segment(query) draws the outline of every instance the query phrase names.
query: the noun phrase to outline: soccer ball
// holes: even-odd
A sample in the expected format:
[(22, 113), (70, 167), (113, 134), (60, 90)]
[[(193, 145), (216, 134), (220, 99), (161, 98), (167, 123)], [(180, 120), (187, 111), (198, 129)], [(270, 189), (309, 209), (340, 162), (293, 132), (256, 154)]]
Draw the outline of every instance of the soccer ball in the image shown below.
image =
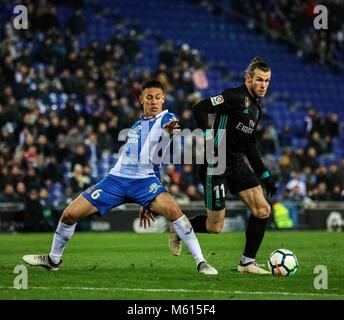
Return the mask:
[(278, 249), (276, 250), (270, 254), (268, 261), (268, 265), (269, 269), (274, 276), (294, 276), (298, 268), (298, 261), (294, 253), (289, 250), (285, 249)]

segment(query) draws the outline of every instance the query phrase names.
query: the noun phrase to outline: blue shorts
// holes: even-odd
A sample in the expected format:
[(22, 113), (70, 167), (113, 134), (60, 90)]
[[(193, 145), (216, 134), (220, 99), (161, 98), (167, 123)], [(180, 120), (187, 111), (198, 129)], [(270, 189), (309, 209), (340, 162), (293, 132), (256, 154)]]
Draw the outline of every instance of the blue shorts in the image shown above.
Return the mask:
[(136, 203), (147, 209), (149, 205), (160, 193), (167, 191), (156, 176), (140, 179), (135, 179), (120, 177), (108, 174), (105, 178), (82, 193), (83, 196), (94, 206), (98, 209), (101, 215), (105, 215), (111, 209), (125, 203)]

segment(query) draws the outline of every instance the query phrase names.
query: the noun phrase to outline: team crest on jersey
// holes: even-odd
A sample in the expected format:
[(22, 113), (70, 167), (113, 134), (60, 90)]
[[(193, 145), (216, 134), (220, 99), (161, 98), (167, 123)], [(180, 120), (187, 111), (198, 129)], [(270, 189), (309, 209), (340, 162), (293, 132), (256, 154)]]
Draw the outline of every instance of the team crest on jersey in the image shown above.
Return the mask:
[(245, 107), (248, 108), (250, 107), (250, 101), (249, 97), (245, 96), (244, 103)]
[(152, 194), (156, 193), (156, 191), (162, 186), (158, 185), (160, 184), (154, 183), (150, 185), (149, 193), (154, 193)]
[(131, 130), (133, 131), (131, 132), (138, 134), (139, 133), (141, 129), (141, 125), (139, 125)]
[(218, 207), (220, 207), (222, 204), (221, 200), (219, 199), (218, 198), (215, 202), (215, 206)]
[(211, 100), (212, 105), (215, 106), (223, 103), (224, 101), (224, 99), (222, 95), (217, 95), (219, 96), (215, 96), (210, 98)]
[(127, 142), (130, 143), (137, 143), (138, 141), (141, 128), (141, 125), (139, 125), (136, 127), (131, 129), (128, 134), (128, 138)]

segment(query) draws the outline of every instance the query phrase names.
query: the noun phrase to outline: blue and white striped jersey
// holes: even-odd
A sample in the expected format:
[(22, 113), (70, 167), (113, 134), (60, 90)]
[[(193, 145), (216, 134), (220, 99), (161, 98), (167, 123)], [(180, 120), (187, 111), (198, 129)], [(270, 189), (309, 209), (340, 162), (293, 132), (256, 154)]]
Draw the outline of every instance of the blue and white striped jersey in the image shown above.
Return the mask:
[(171, 120), (177, 120), (175, 115), (165, 110), (154, 116), (150, 117), (142, 116), (132, 127), (129, 131), (126, 142), (122, 150), (122, 152), (115, 166), (110, 170), (110, 174), (113, 175), (128, 178), (146, 178), (153, 175), (160, 177), (160, 170), (165, 152), (170, 143), (171, 139), (167, 132), (162, 127)]

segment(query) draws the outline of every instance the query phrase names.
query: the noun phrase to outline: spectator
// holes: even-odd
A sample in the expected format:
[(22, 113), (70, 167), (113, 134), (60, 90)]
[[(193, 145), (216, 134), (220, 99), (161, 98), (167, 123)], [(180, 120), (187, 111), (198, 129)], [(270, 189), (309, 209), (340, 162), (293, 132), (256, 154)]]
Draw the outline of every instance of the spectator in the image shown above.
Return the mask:
[(273, 153), (274, 155), (276, 151), (279, 150), (280, 146), (278, 133), (276, 129), (275, 125), (270, 123), (267, 127), (266, 130), (267, 135), (269, 139), (271, 139), (274, 143), (274, 148), (275, 152)]
[(97, 135), (93, 132), (89, 134), (85, 141), (85, 145), (87, 146), (89, 150), (90, 160), (89, 160), (91, 164), (97, 164), (101, 156), (101, 151), (97, 141)]
[(40, 169), (41, 173), (41, 176), (43, 180), (46, 185), (50, 185), (52, 183), (63, 181), (63, 169), (62, 167), (57, 165), (57, 160), (55, 156), (50, 156), (52, 157), (47, 157), (45, 160), (45, 165)]
[(344, 199), (344, 191), (339, 184), (337, 184), (331, 189), (330, 193), (329, 198), (330, 201), (343, 201)]
[(338, 165), (336, 163), (332, 163), (334, 164), (331, 164), (327, 173), (328, 177), (327, 181), (328, 187), (331, 190), (337, 185), (341, 186), (339, 187), (344, 187), (342, 179), (340, 174)]
[(304, 120), (305, 121), (306, 131), (307, 135), (310, 136), (312, 132), (316, 129), (315, 122), (318, 116), (316, 111), (314, 108), (310, 108), (307, 113)]
[(126, 62), (128, 63), (132, 61), (140, 56), (140, 49), (137, 40), (138, 35), (137, 34), (135, 30), (131, 30), (128, 35), (127, 39), (124, 41), (123, 45), (125, 53)]
[(302, 181), (304, 181), (306, 185), (306, 190), (310, 190), (316, 183), (316, 176), (314, 172), (313, 172), (311, 167), (309, 166), (305, 166), (302, 171), (302, 176), (301, 176)]
[(326, 183), (322, 182), (318, 184), (319, 185), (312, 190), (311, 189), (310, 197), (312, 200), (319, 201), (329, 201), (330, 198), (329, 197)]
[(185, 205), (189, 203), (190, 201), (189, 197), (181, 191), (178, 185), (176, 184), (172, 184), (169, 189), (169, 191), (178, 204), (179, 205)]
[(331, 136), (327, 134), (323, 139), (322, 143), (323, 145), (324, 151), (324, 155), (329, 157), (333, 157), (333, 145)]
[(58, 135), (61, 133), (62, 133), (62, 129), (60, 126), (60, 121), (57, 115), (55, 114), (53, 114), (50, 119), (49, 125), (47, 129), (46, 130), (47, 139), (50, 143), (54, 145), (56, 143)]
[(296, 200), (300, 200), (304, 198), (306, 196), (307, 192), (306, 186), (305, 182), (301, 180), (301, 174), (298, 172), (293, 172), (291, 175), (292, 179), (286, 184), (286, 188), (289, 192), (292, 195), (288, 198), (292, 198)]
[(279, 137), (280, 146), (283, 148), (286, 147), (290, 146), (292, 143), (292, 131), (290, 127), (291, 126), (284, 126), (283, 130)]
[(79, 145), (83, 144), (84, 138), (82, 134), (80, 133), (79, 132), (76, 126), (74, 126), (70, 128), (66, 137), (66, 143), (69, 150), (74, 151), (78, 145)]
[(112, 140), (113, 149), (112, 150), (117, 154), (124, 141), (119, 141), (118, 139), (120, 131), (119, 124), (119, 120), (118, 116), (114, 115), (113, 115), (109, 121), (108, 124), (108, 132)]
[(280, 174), (282, 182), (287, 182), (290, 177), (291, 173), (294, 171), (299, 171), (300, 169), (300, 164), (298, 159), (291, 149), (287, 148), (285, 151), (281, 156), (279, 160), (280, 172)]
[(180, 185), (182, 179), (181, 174), (180, 172), (176, 170), (175, 166), (172, 164), (170, 164), (166, 166), (166, 171), (163, 178), (164, 184), (166, 181), (167, 186), (174, 184)]
[(114, 140), (108, 133), (108, 131), (106, 123), (102, 122), (98, 125), (97, 138), (99, 150), (102, 153), (107, 152), (112, 153), (113, 151), (113, 140)]
[(183, 178), (181, 182), (181, 187), (183, 191), (185, 191), (189, 185), (193, 185), (195, 182), (195, 180), (193, 166), (189, 164), (185, 164), (182, 168), (182, 172), (181, 174)]
[(264, 132), (259, 142), (259, 148), (262, 155), (274, 155), (276, 152), (276, 146), (274, 140), (272, 140), (269, 136), (267, 132)]
[(317, 158), (317, 152), (315, 148), (311, 147), (307, 150), (307, 154), (303, 157), (301, 159), (301, 168), (304, 168), (305, 166), (309, 166), (313, 169), (312, 170), (316, 169), (319, 165), (319, 162)]
[(72, 176), (70, 180), (71, 192), (72, 195), (77, 194), (85, 190), (91, 185), (91, 181), (89, 177), (84, 174), (83, 170), (83, 166), (79, 164), (75, 164)]
[(323, 165), (322, 165), (315, 169), (316, 179), (316, 181), (318, 185), (321, 183), (325, 183), (325, 185), (328, 185), (329, 181), (328, 175), (327, 172), (327, 168)]
[(77, 9), (71, 17), (69, 23), (69, 27), (72, 35), (79, 35), (85, 32), (85, 24), (84, 19), (82, 15), (82, 11), (79, 9)]
[(13, 183), (10, 177), (9, 170), (8, 166), (4, 165), (2, 166), (0, 165), (1, 170), (0, 173), (0, 191), (5, 190), (6, 185)]
[(15, 194), (16, 200), (16, 202), (21, 202), (25, 203), (27, 200), (27, 190), (26, 186), (24, 182), (18, 182), (16, 186), (16, 191), (15, 189), (16, 195)]
[(319, 156), (323, 154), (325, 150), (325, 147), (323, 141), (321, 141), (319, 132), (315, 131), (311, 134), (310, 140), (309, 138), (309, 143), (306, 149), (307, 151), (311, 148), (313, 148), (316, 150), (316, 154)]
[[(64, 111), (64, 115), (70, 125), (74, 125), (77, 123), (79, 116), (79, 114), (76, 108), (77, 108), (76, 101), (72, 99), (70, 99), (67, 103), (66, 107)], [(76, 72), (76, 78), (84, 76), (80, 74), (80, 72), (83, 70), (79, 70)], [(75, 80), (78, 82), (78, 86), (82, 86), (82, 85), (79, 81), (80, 79)], [(78, 89), (74, 89), (77, 91), (78, 91)], [(79, 75), (78, 72), (78, 71), (79, 71)]]
[(195, 88), (199, 90), (203, 90), (208, 89), (209, 85), (207, 77), (205, 72), (203, 68), (200, 67), (193, 71), (192, 76), (192, 78)]
[(186, 190), (186, 194), (190, 200), (191, 201), (201, 201), (203, 200), (203, 196), (199, 193), (196, 186), (192, 184), (193, 185), (188, 185), (187, 189)]
[(338, 114), (336, 113), (332, 113), (327, 117), (326, 122), (326, 127), (325, 132), (330, 135), (331, 138), (335, 138), (339, 136), (340, 122), (339, 124)]
[(16, 200), (15, 194), (15, 190), (12, 184), (6, 184), (4, 188), (4, 190), (2, 194), (1, 195), (1, 202), (15, 202)]
[(85, 146), (83, 143), (76, 145), (74, 153), (72, 153), (71, 160), (72, 168), (74, 168), (76, 164), (80, 164), (80, 165), (84, 166), (88, 164), (90, 154), (88, 154)]
[(189, 109), (185, 109), (182, 111), (179, 123), (179, 124), (182, 130), (186, 128), (192, 130), (196, 129), (195, 123), (193, 118), (191, 110), (188, 108)]
[(18, 182), (22, 182), (24, 180), (24, 176), (23, 171), (18, 165), (14, 165), (11, 170), (10, 177), (11, 182), (15, 185), (17, 185)]
[(36, 189), (40, 187), (41, 180), (35, 167), (31, 166), (30, 165), (27, 169), (27, 173), (24, 179), (25, 184), (29, 190), (34, 189)]
[(55, 155), (58, 163), (60, 164), (70, 161), (71, 159), (72, 154), (66, 143), (66, 139), (62, 134), (57, 140), (57, 146), (55, 151)]
[(37, 148), (37, 152), (45, 157), (47, 157), (51, 155), (51, 148), (47, 140), (47, 136), (44, 134), (40, 134), (38, 137), (36, 146)]
[(36, 7), (36, 14), (35, 18), (30, 21), (33, 22), (33, 29), (41, 31), (46, 32), (50, 30), (52, 28), (58, 28), (59, 26), (59, 21), (56, 14), (56, 7), (49, 3), (48, 4), (46, 0), (41, 0), (40, 5)]

